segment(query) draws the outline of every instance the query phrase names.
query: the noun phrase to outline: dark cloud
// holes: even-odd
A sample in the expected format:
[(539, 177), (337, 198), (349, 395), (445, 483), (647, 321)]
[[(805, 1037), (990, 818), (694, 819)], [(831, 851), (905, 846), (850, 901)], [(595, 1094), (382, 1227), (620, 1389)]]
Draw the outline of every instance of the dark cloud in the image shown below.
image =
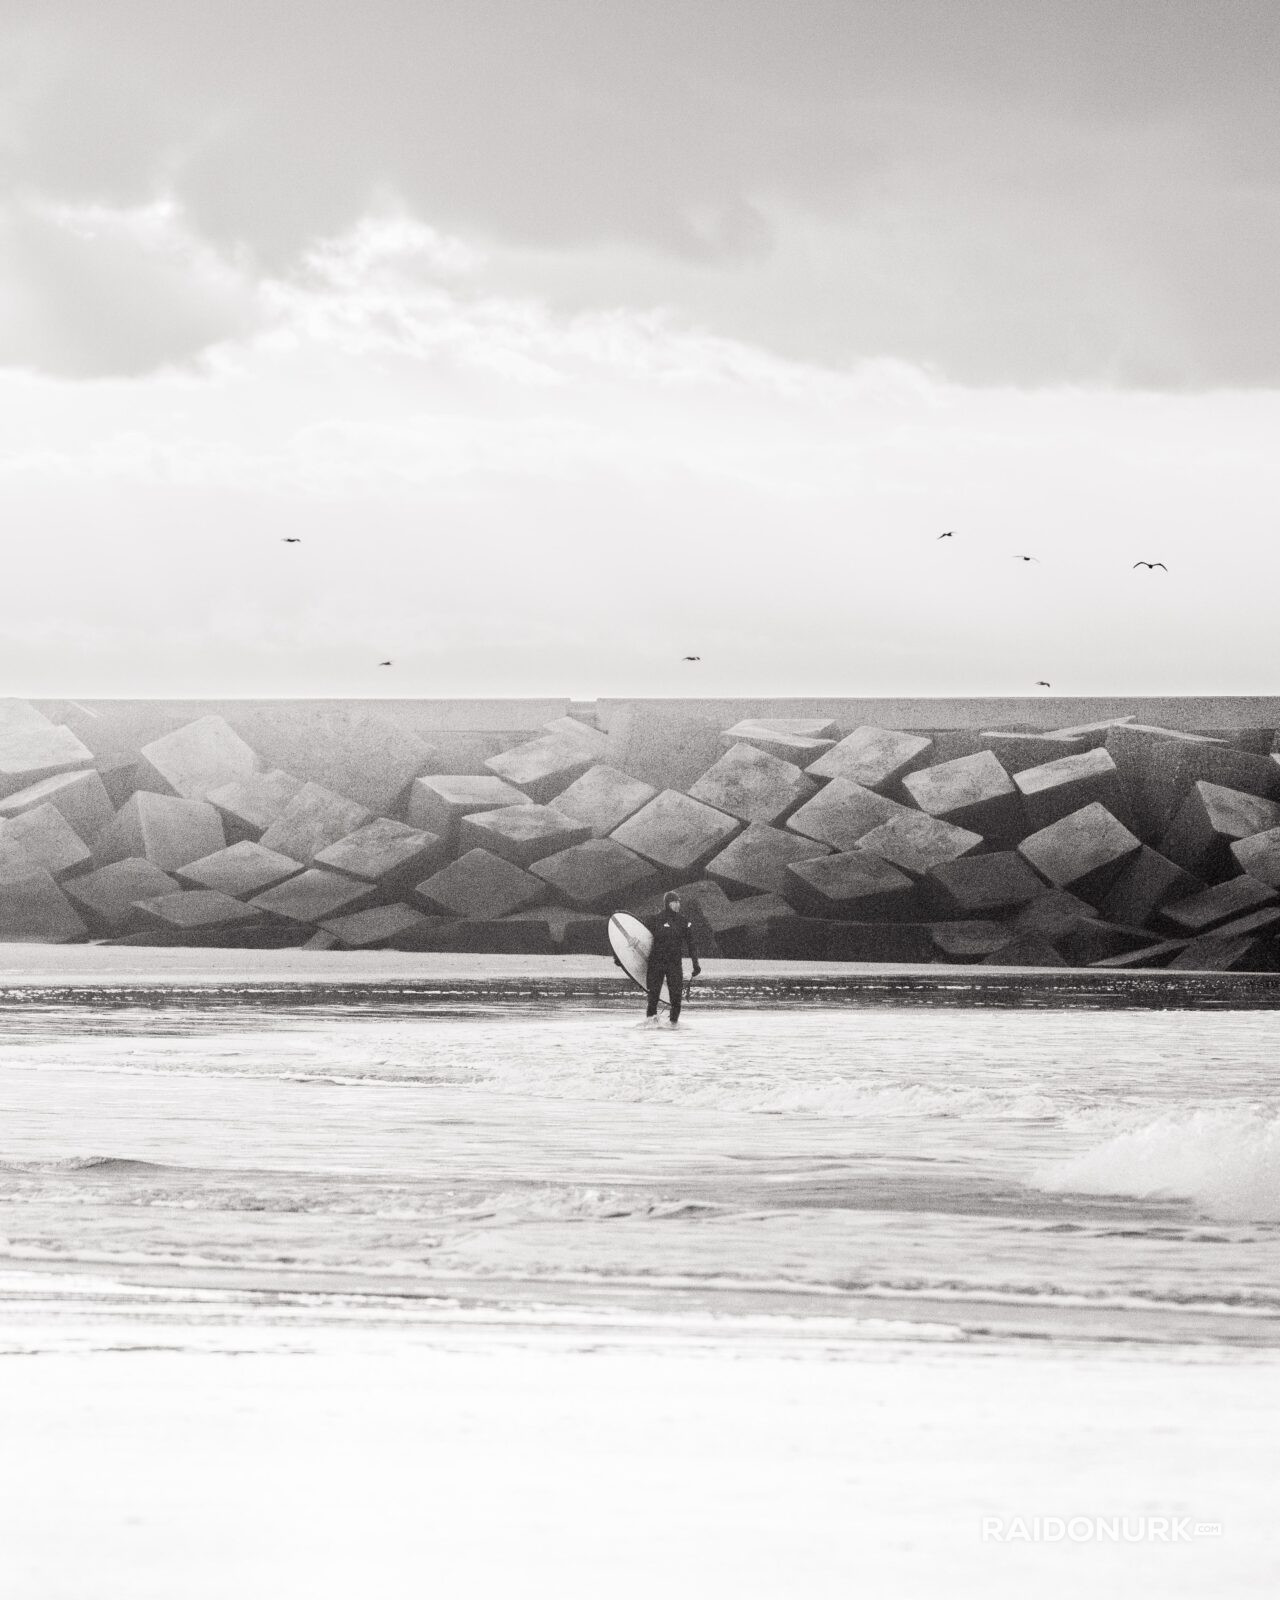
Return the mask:
[[(1280, 315), (1271, 286), (1280, 239), (1280, 134), (1272, 81), (1280, 28), (1275, 0), (843, 0), (466, 0), (219, 0), (73, 0), (8, 12), (10, 119), (0, 134), (0, 163), (10, 182), (52, 199), (135, 205), (172, 191), (204, 237), (275, 272), (288, 271), (311, 240), (349, 225), (381, 194), (393, 193), (427, 222), (490, 241), (514, 284), (516, 262), (567, 302), (607, 305), (626, 289), (777, 349), (829, 362), (891, 354), (976, 382), (1108, 381), (1187, 385), (1280, 381)], [(139, 365), (158, 342), (137, 331)], [(57, 334), (70, 347), (79, 338), (72, 318)]]

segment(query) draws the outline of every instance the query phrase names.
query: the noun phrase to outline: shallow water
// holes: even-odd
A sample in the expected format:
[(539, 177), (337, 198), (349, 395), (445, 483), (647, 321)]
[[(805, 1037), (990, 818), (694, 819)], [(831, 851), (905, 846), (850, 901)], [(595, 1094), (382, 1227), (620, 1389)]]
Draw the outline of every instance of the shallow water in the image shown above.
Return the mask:
[(834, 1348), (871, 1339), (1174, 1343), (1243, 1348), (1280, 1344), (1280, 1018), (1275, 1013), (864, 1009), (719, 1009), (701, 1001), (680, 1030), (638, 1028), (633, 1012), (551, 1003), (382, 1010), (377, 1003), (296, 1006), (243, 993), (234, 1006), (194, 994), (175, 1006), (25, 1003), (0, 1013), (0, 1350), (91, 1344), (96, 1340), (197, 1345), (213, 1330), (273, 1331), (305, 1346), (308, 1330), (383, 1322), (440, 1330), (540, 1329), (593, 1338), (819, 1341)]

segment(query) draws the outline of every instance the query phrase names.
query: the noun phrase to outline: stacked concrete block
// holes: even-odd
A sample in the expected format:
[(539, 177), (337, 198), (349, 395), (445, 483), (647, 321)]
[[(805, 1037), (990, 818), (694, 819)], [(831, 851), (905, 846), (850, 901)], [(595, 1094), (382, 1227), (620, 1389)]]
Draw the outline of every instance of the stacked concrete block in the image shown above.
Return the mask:
[(1011, 842), (1024, 830), (1022, 801), (1013, 780), (990, 750), (908, 774), (902, 784), (918, 807), (929, 814), (981, 834), (988, 842)]
[(85, 923), (49, 872), (37, 866), (22, 872), (0, 874), (0, 942), (57, 944), (81, 941), (89, 935)]
[(181, 888), (177, 880), (146, 859), (134, 858), (111, 863), (84, 875), (66, 880), (65, 887), (67, 896), (95, 927), (112, 934), (124, 934), (138, 923), (137, 902), (176, 892)]
[(298, 875), (303, 869), (302, 864), (255, 841), (241, 841), (181, 867), (175, 873), (181, 883), (192, 888), (213, 890), (234, 898), (247, 899)]
[(46, 804), (54, 806), (85, 843), (91, 845), (103, 828), (114, 819), (115, 808), (98, 772), (90, 769), (52, 776), (18, 791), (0, 800), (0, 818), (12, 819)]
[(809, 801), (804, 804), (787, 819), (787, 828), (842, 852), (852, 850), (873, 829), (895, 818), (909, 814), (911, 809), (858, 784), (838, 778), (831, 780)]
[(92, 753), (69, 728), (52, 722), (24, 701), (0, 700), (0, 798), (17, 793), (44, 779), (62, 773), (90, 767), (93, 761)]
[(489, 811), (469, 813), (459, 822), (459, 849), (482, 848), (524, 867), (543, 857), (557, 853), (590, 838), (590, 829), (549, 806), (531, 803)]
[(959, 858), (932, 868), (925, 881), (935, 904), (949, 916), (975, 915), (984, 917), (991, 913), (1021, 907), (1043, 894), (1045, 883), (1017, 853), (1003, 851)]
[(1204, 888), (1203, 882), (1145, 844), (1123, 870), (1099, 904), (1100, 913), (1110, 921), (1128, 925), (1146, 925), (1151, 923), (1160, 909), (1168, 903)]
[(997, 952), (984, 958), (981, 965), (994, 966), (1044, 968), (1062, 968), (1069, 965), (1068, 961), (1055, 946), (1039, 934), (1029, 933), (1019, 935)]
[(1202, 780), (1193, 783), (1171, 821), (1160, 845), (1161, 853), (1192, 874), (1210, 880), (1221, 876), (1232, 869), (1231, 844), (1280, 825), (1280, 804), (1256, 795)]
[(1022, 796), (1027, 826), (1032, 830), (1044, 828), (1091, 803), (1100, 803), (1122, 821), (1128, 816), (1128, 806), (1115, 763), (1105, 747), (1099, 747), (1023, 770), (1014, 776), (1014, 782)]
[(611, 837), (669, 874), (676, 876), (688, 876), (696, 871), (728, 843), (741, 827), (738, 819), (677, 791), (665, 790), (615, 830)]
[(1230, 852), (1239, 870), (1274, 888), (1280, 889), (1280, 825), (1234, 842), (1230, 845)]
[(33, 865), (46, 871), (55, 878), (90, 867), (93, 853), (57, 808), (47, 802), (0, 822), (0, 842), (7, 841), (18, 847)]
[(655, 870), (652, 864), (614, 840), (591, 838), (536, 861), (530, 867), (531, 873), (563, 900), (576, 907), (615, 910), (641, 887), (654, 881)]
[(972, 830), (961, 828), (922, 812), (904, 809), (868, 832), (858, 842), (858, 848), (878, 855), (912, 876), (923, 877), (935, 867), (972, 853), (983, 845), (983, 837)]
[(193, 800), (207, 800), (213, 790), (251, 778), (263, 770), (263, 764), (254, 751), (220, 716), (210, 714), (149, 743), (141, 749), (140, 785)]
[(604, 732), (571, 715), (566, 715), (549, 720), (543, 726), (544, 734), (566, 739), (578, 745), (597, 762), (603, 760), (608, 748), (608, 737)]
[(916, 906), (914, 881), (881, 858), (866, 852), (853, 851), (790, 863), (786, 870), (789, 883), (788, 897), (804, 909), (819, 916), (861, 921), (873, 921), (908, 917)]
[(547, 734), (488, 759), (484, 765), (496, 776), (523, 792), (524, 797), (539, 803), (550, 801), (594, 764), (601, 751), (587, 748), (574, 734)]
[(1098, 912), (1092, 905), (1066, 890), (1048, 889), (1020, 907), (1009, 918), (1009, 925), (1017, 933), (1037, 933), (1053, 943), (1074, 928), (1082, 919), (1098, 917)]
[(1178, 810), (1194, 787), (1202, 782), (1265, 799), (1280, 799), (1280, 770), (1267, 758), (1210, 739), (1153, 738), (1141, 758), (1139, 779), (1130, 778), (1139, 804), (1138, 822), (1146, 838), (1153, 843), (1169, 831)]
[(1081, 752), (1087, 748), (1084, 741), (1039, 733), (990, 730), (977, 735), (980, 747), (991, 752), (1011, 776)]
[(436, 750), (399, 717), (363, 706), (336, 702), (295, 703), (239, 707), (227, 713), (228, 719), (262, 759), (263, 767), (281, 769), (360, 803), (369, 814), (400, 815), (409, 785), (419, 776), (438, 770)]
[(606, 764), (595, 764), (554, 798), (556, 810), (589, 828), (593, 838), (604, 838), (655, 797), (658, 791), (650, 785)]
[(145, 858), (164, 871), (172, 871), (223, 848), (226, 842), (220, 817), (214, 807), (206, 803), (141, 790), (133, 795), (99, 834), (94, 844), (94, 859), (102, 865), (133, 858)]
[(333, 936), (346, 949), (368, 949), (386, 946), (417, 932), (427, 926), (430, 920), (421, 911), (402, 903), (378, 906), (328, 919), (322, 925), (322, 930)]
[(888, 730), (867, 725), (857, 728), (809, 765), (811, 775), (825, 779), (840, 778), (865, 788), (881, 790), (890, 787), (907, 774), (927, 764), (933, 748), (932, 740), (918, 735)]
[(224, 784), (211, 790), (207, 798), (223, 818), (225, 832), (235, 837), (257, 839), (272, 825), (304, 786), (303, 780), (278, 768)]
[(1111, 887), (1125, 866), (1141, 848), (1141, 842), (1104, 806), (1095, 802), (1026, 837), (1017, 850), (1048, 883), (1070, 890), (1094, 904)]
[(1168, 963), (1169, 970), (1215, 972), (1245, 970), (1275, 970), (1272, 962), (1267, 959), (1267, 940), (1251, 929), (1241, 932), (1233, 923), (1190, 940)]
[(688, 791), (691, 797), (749, 823), (773, 824), (814, 795), (818, 786), (800, 767), (749, 744), (739, 742), (733, 745)]
[(442, 837), (387, 818), (376, 818), (316, 854), (314, 865), (346, 873), (387, 889), (415, 884), (443, 864), (448, 853)]
[(938, 765), (982, 753), (986, 748), (981, 734), (973, 730), (942, 729), (932, 732), (932, 764)]
[(1245, 873), (1164, 906), (1159, 918), (1169, 929), (1196, 935), (1213, 930), (1216, 926), (1280, 902), (1280, 892)]
[(1152, 936), (1144, 929), (1110, 923), (1096, 917), (1083, 917), (1052, 942), (1071, 965), (1083, 967), (1097, 964), (1102, 960), (1129, 953), (1150, 945)]
[(744, 743), (805, 768), (834, 746), (835, 725), (822, 719), (752, 719), (738, 722), (722, 735), (722, 742), (731, 746), (736, 743)]
[(712, 880), (738, 892), (783, 893), (789, 888), (788, 865), (820, 858), (831, 853), (828, 846), (789, 831), (760, 823), (752, 823), (706, 864), (706, 874)]
[(144, 922), (165, 929), (197, 935), (213, 931), (256, 924), (263, 920), (261, 911), (219, 891), (208, 889), (189, 889), (176, 891), (136, 902), (136, 907)]
[(1170, 745), (1175, 748), (1174, 763), (1177, 745), (1214, 743), (1202, 735), (1145, 724), (1127, 723), (1111, 728), (1107, 734), (1105, 748), (1115, 763), (1126, 796), (1131, 827), (1146, 840), (1157, 839), (1167, 824), (1171, 806), (1178, 797), (1170, 791)]
[(319, 925), (345, 912), (361, 909), (373, 899), (376, 892), (372, 886), (360, 880), (323, 868), (311, 867), (255, 896), (248, 904), (260, 911), (293, 922)]
[(994, 954), (1010, 944), (1016, 935), (1003, 923), (987, 919), (936, 922), (928, 924), (931, 941), (938, 955), (944, 960), (960, 962), (973, 962)]
[(464, 815), (528, 803), (528, 795), (494, 775), (439, 774), (417, 779), (410, 789), (407, 807), (407, 818), (410, 825), (442, 837), (452, 846), (456, 840), (459, 821)]
[(546, 899), (547, 889), (545, 882), (506, 859), (482, 848), (473, 848), (417, 886), (414, 894), (429, 908), (459, 919), (499, 919)]
[(315, 782), (307, 782), (290, 800), (262, 836), (260, 841), (264, 847), (309, 866), (320, 853), (373, 820), (371, 813), (362, 805)]

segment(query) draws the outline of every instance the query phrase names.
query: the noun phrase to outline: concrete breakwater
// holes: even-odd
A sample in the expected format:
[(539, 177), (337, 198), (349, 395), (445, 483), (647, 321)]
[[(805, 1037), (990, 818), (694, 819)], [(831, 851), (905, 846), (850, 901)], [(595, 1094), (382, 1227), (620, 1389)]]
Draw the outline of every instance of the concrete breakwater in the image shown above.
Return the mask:
[(1280, 701), (1260, 699), (1125, 701), (567, 701), (30, 701), (0, 700), (0, 941), (464, 951), (542, 954), (604, 952), (607, 912), (655, 910), (665, 889), (678, 886), (707, 954), (747, 958), (1263, 972), (1280, 969)]

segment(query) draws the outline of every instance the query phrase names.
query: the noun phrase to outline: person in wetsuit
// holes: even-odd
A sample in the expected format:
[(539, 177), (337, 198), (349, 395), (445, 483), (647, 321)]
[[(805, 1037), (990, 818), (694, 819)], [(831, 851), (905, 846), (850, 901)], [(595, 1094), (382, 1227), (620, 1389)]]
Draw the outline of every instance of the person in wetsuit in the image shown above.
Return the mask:
[(656, 1019), (662, 985), (666, 983), (670, 1005), (670, 1021), (673, 1026), (678, 1023), (683, 998), (684, 982), (682, 960), (686, 949), (692, 964), (692, 977), (696, 978), (701, 972), (694, 945), (692, 923), (681, 914), (679, 895), (672, 891), (665, 895), (663, 912), (644, 921), (654, 938), (647, 968), (647, 991), (648, 1001), (646, 1017)]

